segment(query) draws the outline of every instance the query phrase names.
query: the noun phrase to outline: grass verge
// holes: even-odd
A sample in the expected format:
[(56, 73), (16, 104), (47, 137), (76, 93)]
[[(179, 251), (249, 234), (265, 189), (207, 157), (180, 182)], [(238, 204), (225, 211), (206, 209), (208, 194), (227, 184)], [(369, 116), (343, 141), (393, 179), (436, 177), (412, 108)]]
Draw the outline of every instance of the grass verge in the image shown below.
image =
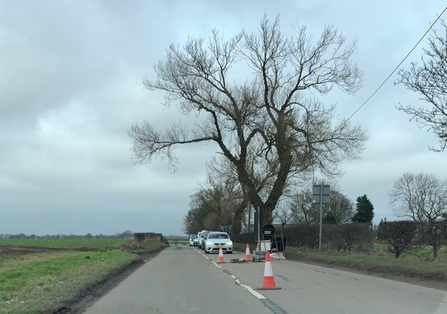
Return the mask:
[[(402, 254), (398, 259), (392, 254), (388, 252), (386, 245), (374, 244), (371, 254), (359, 253), (339, 253), (331, 251), (326, 251), (320, 252), (307, 248), (287, 247), (285, 254), (286, 259), (312, 264), (322, 265), (330, 267), (336, 267), (352, 271), (357, 271), (397, 279), (412, 279), (417, 282), (420, 281), (428, 281), (440, 283), (437, 287), (442, 288), (447, 287), (447, 248), (443, 248), (439, 253), (437, 259), (433, 259), (431, 249), (423, 248), (416, 248), (413, 250)], [(245, 252), (246, 244), (234, 243), (234, 251)], [(253, 245), (250, 245), (250, 253), (255, 249)]]
[[(0, 254), (0, 313), (34, 314), (43, 313), (52, 313), (60, 309), (69, 307), (87, 295), (91, 290), (96, 290), (110, 279), (141, 264), (141, 256), (146, 256), (159, 251), (167, 245), (157, 241), (148, 241), (141, 243), (130, 241), (120, 244), (121, 240), (105, 241), (111, 239), (94, 239), (82, 241), (72, 241), (68, 240), (51, 240), (39, 243), (34, 240), (17, 240), (9, 241), (11, 246), (57, 248), (85, 249), (89, 251), (57, 251), (23, 254), (19, 252), (8, 254)], [(116, 246), (120, 249), (110, 249)]]
[(422, 249), (407, 253), (402, 255), (398, 259), (383, 250), (383, 247), (375, 246), (371, 254), (357, 253), (348, 254), (332, 252), (318, 252), (304, 248), (300, 248), (288, 247), (284, 257), (290, 260), (327, 265), (331, 267), (340, 267), (375, 274), (388, 275), (398, 277), (405, 277), (420, 280), (437, 281), (447, 283), (447, 253), (441, 253), (438, 259), (434, 260), (430, 257), (428, 250)]
[[(40, 313), (49, 313), (63, 306), (77, 295), (86, 291), (89, 287), (94, 285), (108, 277), (113, 275), (133, 262), (136, 258), (135, 254), (118, 251), (111, 251), (107, 252), (69, 252), (18, 254), (8, 254), (1, 257), (0, 274), (0, 313), (19, 313), (23, 314)], [(19, 262), (14, 265), (15, 261)]]

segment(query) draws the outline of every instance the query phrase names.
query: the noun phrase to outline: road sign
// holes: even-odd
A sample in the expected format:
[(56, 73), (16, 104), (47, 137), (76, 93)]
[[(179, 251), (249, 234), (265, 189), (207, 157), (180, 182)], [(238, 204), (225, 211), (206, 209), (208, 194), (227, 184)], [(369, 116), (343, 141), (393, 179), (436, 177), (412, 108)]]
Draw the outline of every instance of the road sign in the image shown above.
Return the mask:
[(321, 184), (319, 185), (313, 185), (313, 202), (319, 204), (320, 204), (320, 215), (319, 236), (319, 252), (321, 252), (322, 230), (323, 208), (323, 204), (329, 204), (330, 202), (330, 186)]
[(321, 204), (329, 204), (331, 199), (330, 194), (330, 186), (328, 185), (313, 185), (313, 203)]

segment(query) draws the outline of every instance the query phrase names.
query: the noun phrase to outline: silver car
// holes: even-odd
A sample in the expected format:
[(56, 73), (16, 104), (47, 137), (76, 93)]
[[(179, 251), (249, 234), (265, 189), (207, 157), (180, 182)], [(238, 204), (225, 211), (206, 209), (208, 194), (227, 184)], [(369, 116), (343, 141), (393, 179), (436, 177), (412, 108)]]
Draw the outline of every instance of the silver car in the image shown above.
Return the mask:
[(225, 253), (232, 254), (233, 250), (233, 244), (228, 233), (224, 232), (209, 232), (206, 239), (204, 241), (204, 249), (206, 254), (213, 252), (219, 253), (219, 246), (222, 245), (222, 249), (223, 253)]

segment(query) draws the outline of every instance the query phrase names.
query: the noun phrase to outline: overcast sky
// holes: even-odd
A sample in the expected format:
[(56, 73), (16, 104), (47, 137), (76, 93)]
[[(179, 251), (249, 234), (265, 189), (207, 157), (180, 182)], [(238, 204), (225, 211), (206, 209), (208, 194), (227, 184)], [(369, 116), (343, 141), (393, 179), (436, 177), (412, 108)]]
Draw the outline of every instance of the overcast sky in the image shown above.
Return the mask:
[[(309, 32), (318, 36), (325, 24), (332, 24), (350, 40), (358, 40), (358, 48), (353, 57), (365, 75), (364, 87), (353, 97), (336, 92), (322, 99), (327, 103), (337, 103), (340, 117), (348, 117), (366, 100), (407, 54), (445, 7), (445, 0), (309, 1), (94, 1), (46, 1), (0, 0), (0, 233), (51, 234), (113, 234), (127, 230), (135, 232), (160, 232), (166, 235), (182, 234), (182, 221), (189, 208), (190, 195), (196, 192), (198, 185), (205, 177), (205, 165), (219, 149), (212, 144), (183, 147), (177, 151), (180, 162), (178, 172), (172, 173), (165, 162), (156, 159), (149, 167), (133, 165), (130, 151), (131, 141), (126, 132), (132, 124), (146, 120), (161, 127), (167, 126), (180, 118), (176, 107), (166, 108), (161, 105), (163, 93), (146, 90), (141, 82), (145, 77), (155, 78), (153, 65), (164, 57), (169, 43), (183, 44), (189, 36), (209, 36), (214, 27), (229, 36), (243, 29), (254, 31), (265, 11), (272, 18), (279, 14), (283, 32), (292, 36), (296, 23), (307, 25)], [(361, 160), (344, 163), (345, 175), (338, 181), (339, 189), (353, 201), (359, 196), (366, 194), (375, 207), (375, 223), (384, 218), (395, 220), (388, 197), (394, 181), (405, 172), (420, 173), (433, 173), (440, 179), (447, 179), (447, 153), (430, 153), (428, 146), (437, 146), (437, 138), (432, 134), (420, 129), (403, 113), (396, 110), (398, 104), (422, 105), (417, 94), (393, 84), (398, 76), (394, 75), (351, 120), (367, 129), (370, 136)], [(410, 60), (418, 61), (427, 42), (425, 38), (402, 66), (408, 68)]]

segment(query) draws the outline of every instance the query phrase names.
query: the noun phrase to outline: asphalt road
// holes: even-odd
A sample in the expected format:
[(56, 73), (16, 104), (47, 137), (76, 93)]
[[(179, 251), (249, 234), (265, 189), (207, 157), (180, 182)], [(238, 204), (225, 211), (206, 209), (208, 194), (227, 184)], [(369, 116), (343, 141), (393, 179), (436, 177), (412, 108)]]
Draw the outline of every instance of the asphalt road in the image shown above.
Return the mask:
[(260, 291), (255, 288), (262, 287), (265, 263), (255, 263), (233, 264), (228, 262), (232, 258), (242, 258), (244, 254), (225, 254), (225, 264), (216, 264), (218, 254), (206, 255), (202, 251), (183, 246), (178, 248), (168, 248), (136, 271), (91, 307), (85, 313), (145, 313), (161, 313), (165, 314), (186, 313), (276, 313), (329, 313), (333, 314), (360, 313), (368, 313), (443, 314), (447, 313), (447, 292), (404, 283), (284, 260), (272, 260), (272, 267), (276, 284), (281, 290)]

